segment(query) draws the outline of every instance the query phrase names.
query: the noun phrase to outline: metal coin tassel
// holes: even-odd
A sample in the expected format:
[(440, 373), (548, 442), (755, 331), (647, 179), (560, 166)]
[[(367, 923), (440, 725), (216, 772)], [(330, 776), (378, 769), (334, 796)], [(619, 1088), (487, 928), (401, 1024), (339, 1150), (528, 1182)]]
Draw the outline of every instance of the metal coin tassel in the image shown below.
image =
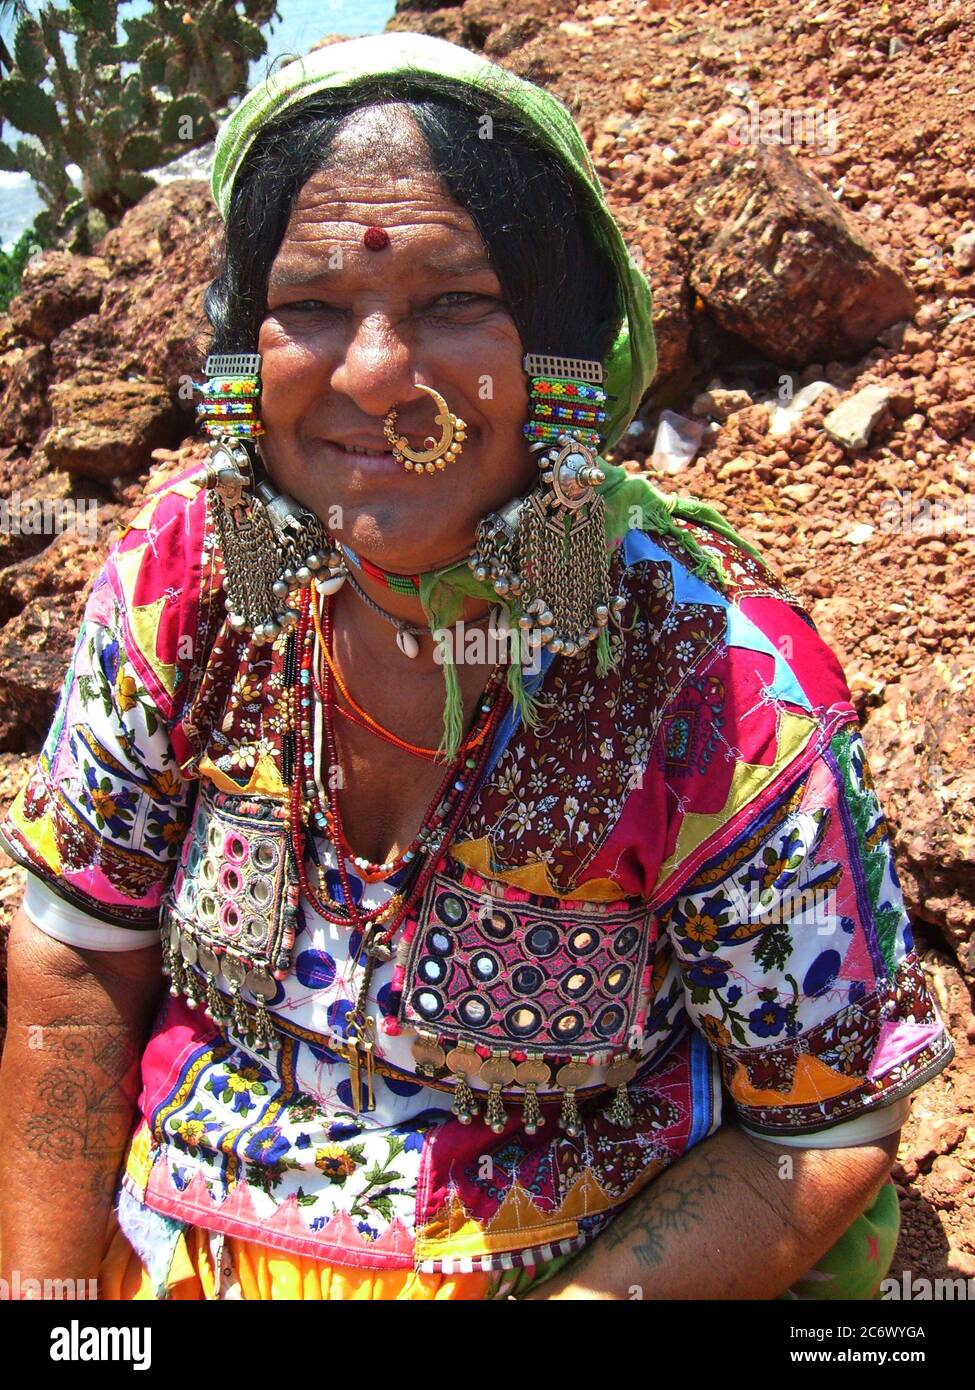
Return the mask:
[[(518, 623), (529, 645), (546, 644), (554, 654), (581, 657), (591, 642), (598, 642), (611, 617), (622, 609), (625, 600), (610, 594), (603, 497), (595, 490), (605, 477), (596, 460), (601, 437), (597, 428), (606, 418), (601, 362), (527, 353), (523, 365), (530, 378), (532, 417), (523, 429), (538, 457), (539, 483), (526, 499), (481, 521), (469, 563), (476, 578), (491, 583), (499, 595), (517, 600), (522, 610)], [(604, 658), (609, 650), (604, 638), (600, 644)]]
[(235, 354), (209, 356), (204, 368), (207, 381), (197, 388), (202, 398), (196, 412), (212, 442), (205, 478), (216, 499), (215, 522), (224, 568), (225, 605), (234, 631), (249, 631), (258, 643), (273, 641), (282, 630), (295, 626), (298, 614), (291, 595), (310, 584), (314, 575), (327, 565), (334, 575), (322, 583), (337, 589), (344, 579), (342, 553), (331, 548), (318, 518), (290, 498), (277, 492), (269, 481), (253, 440), (264, 431), (258, 413), (260, 354)]

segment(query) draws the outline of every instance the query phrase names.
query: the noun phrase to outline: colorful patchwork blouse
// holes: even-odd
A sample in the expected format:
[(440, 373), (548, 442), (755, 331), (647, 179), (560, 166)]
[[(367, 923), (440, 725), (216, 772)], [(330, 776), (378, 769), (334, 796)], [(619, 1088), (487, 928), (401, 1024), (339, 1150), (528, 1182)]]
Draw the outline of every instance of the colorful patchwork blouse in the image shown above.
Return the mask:
[[(296, 913), (293, 969), (262, 997), (277, 1040), (270, 1050), (181, 995), (165, 997), (144, 1056), (140, 1117), (125, 1164), (119, 1213), (132, 1244), (159, 1275), (183, 1223), (348, 1266), (446, 1271), (535, 1264), (588, 1243), (647, 1182), (732, 1117), (761, 1135), (806, 1136), (893, 1103), (948, 1064), (953, 1048), (924, 983), (854, 708), (840, 667), (800, 604), (750, 553), (698, 522), (680, 521), (733, 577), (724, 593), (693, 575), (681, 545), (648, 531), (629, 531), (614, 553), (614, 586), (625, 598), (613, 672), (599, 679), (592, 661), (551, 657), (529, 681), (540, 717), (532, 729), (507, 714), (460, 834), (413, 914), (404, 978), (394, 985), (393, 961), (377, 968), (368, 1005), (377, 1022), (374, 1108), (357, 1110), (342, 1042), (361, 961), (361, 943), (296, 898), (287, 845), (274, 693), (283, 679), (281, 645), (253, 650), (226, 625), (207, 492), (191, 474), (151, 500), (113, 548), (91, 596), (54, 722), (31, 778), (2, 825), (9, 851), (69, 903), (144, 940), (160, 927), (194, 965), (205, 928), (259, 948), (289, 905)], [(483, 1117), (488, 1075), (502, 1107), (501, 1125), (463, 1124), (451, 1111), (456, 1079), (437, 1040), (451, 1040), (473, 1059), (469, 1081)], [(531, 1085), (513, 1083), (517, 1067), (542, 1056), (572, 1066), (580, 1132), (560, 1125), (568, 1085), (544, 1066)], [(399, 880), (364, 884), (348, 864), (352, 892), (370, 904), (391, 894)], [(312, 847), (335, 897), (342, 895), (331, 845), (318, 838)], [(611, 1064), (623, 1054), (634, 1064), (621, 1096)], [(536, 1092), (542, 1123), (526, 1123)]]

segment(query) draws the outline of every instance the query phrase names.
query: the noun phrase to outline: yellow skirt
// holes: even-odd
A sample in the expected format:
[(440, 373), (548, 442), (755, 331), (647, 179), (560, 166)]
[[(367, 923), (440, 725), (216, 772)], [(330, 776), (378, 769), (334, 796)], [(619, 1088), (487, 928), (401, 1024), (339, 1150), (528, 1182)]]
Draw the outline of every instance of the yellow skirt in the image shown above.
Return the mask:
[[(418, 1273), (412, 1270), (374, 1271), (343, 1267), (271, 1249), (242, 1239), (225, 1237), (220, 1269), (216, 1269), (211, 1248), (211, 1233), (198, 1227), (187, 1227), (178, 1242), (168, 1281), (170, 1300), (209, 1300), (218, 1299), (267, 1300), (481, 1300), (487, 1295), (498, 1276), (489, 1272), (461, 1274)], [(107, 1236), (107, 1250), (97, 1276), (100, 1300), (152, 1300), (155, 1296), (149, 1275), (119, 1227), (114, 1211)]]

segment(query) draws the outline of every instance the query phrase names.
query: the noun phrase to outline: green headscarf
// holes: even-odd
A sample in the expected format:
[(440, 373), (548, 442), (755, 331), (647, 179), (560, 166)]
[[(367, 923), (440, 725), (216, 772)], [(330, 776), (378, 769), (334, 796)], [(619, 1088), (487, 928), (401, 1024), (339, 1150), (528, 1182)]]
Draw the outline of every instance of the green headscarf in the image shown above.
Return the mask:
[(287, 65), (247, 94), (222, 126), (217, 137), (211, 183), (214, 198), (225, 220), (229, 211), (233, 182), (250, 144), (266, 122), (316, 91), (346, 87), (360, 78), (406, 72), (445, 77), (490, 93), (516, 107), (544, 144), (568, 166), (591, 195), (598, 231), (616, 266), (625, 293), (626, 316), (605, 364), (606, 390), (618, 398), (610, 403), (604, 434), (609, 448), (618, 440), (635, 413), (657, 367), (651, 316), (650, 285), (630, 256), (619, 227), (610, 212), (586, 146), (567, 109), (550, 93), (468, 50), (433, 36), (411, 33), (388, 33), (331, 44)]
[[(211, 181), (214, 199), (225, 221), (230, 208), (234, 180), (256, 135), (268, 121), (319, 90), (345, 88), (363, 77), (403, 73), (445, 77), (489, 93), (515, 107), (543, 147), (557, 155), (589, 199), (596, 233), (615, 265), (623, 292), (625, 316), (604, 364), (605, 388), (611, 397), (602, 431), (607, 451), (619, 440), (636, 412), (657, 368), (650, 285), (632, 258), (611, 210), (583, 139), (566, 107), (553, 94), (472, 52), (437, 37), (414, 33), (386, 33), (328, 45), (280, 68), (245, 96), (218, 132)], [(697, 520), (717, 530), (758, 556), (717, 511), (696, 499), (662, 495), (645, 477), (634, 476), (601, 460), (607, 480), (600, 488), (605, 500), (607, 544), (615, 543), (630, 529), (648, 529), (673, 537), (695, 561), (694, 573), (720, 585), (728, 581), (722, 565), (673, 520), (675, 515)], [(421, 576), (420, 598), (432, 628), (443, 628), (455, 621), (467, 596), (498, 600), (492, 588), (475, 580), (465, 563)], [(459, 685), (453, 665), (445, 660), (446, 700), (442, 749), (448, 755), (458, 748), (463, 731)], [(514, 658), (509, 662), (508, 683), (523, 719), (531, 724), (535, 712), (524, 688), (522, 666)], [(599, 674), (605, 674), (612, 659), (604, 630), (597, 650)], [(505, 599), (513, 631), (517, 631), (518, 604)]]

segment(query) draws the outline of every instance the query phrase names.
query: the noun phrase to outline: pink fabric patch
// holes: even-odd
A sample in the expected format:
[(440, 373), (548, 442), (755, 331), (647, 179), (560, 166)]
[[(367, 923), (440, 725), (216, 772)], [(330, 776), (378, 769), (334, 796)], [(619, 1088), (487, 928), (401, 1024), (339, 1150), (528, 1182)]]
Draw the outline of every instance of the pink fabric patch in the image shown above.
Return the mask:
[(837, 656), (827, 644), (791, 606), (778, 598), (763, 596), (747, 596), (740, 601), (740, 609), (786, 656), (787, 662), (813, 707), (842, 704), (853, 710), (849, 688)]
[(177, 999), (170, 996), (167, 1001), (165, 1016), (159, 1020), (142, 1057), (142, 1073), (143, 1089), (139, 1099), (140, 1111), (151, 1124), (152, 1112), (166, 1100), (176, 1086), (180, 1071), (192, 1054), (208, 1042), (220, 1040), (219, 1029), (200, 1009), (192, 1011), (182, 997)]
[(872, 1058), (868, 1076), (873, 1079), (887, 1072), (943, 1035), (943, 1025), (939, 1022), (928, 1025), (922, 1025), (906, 1022), (882, 1024), (878, 1044)]

